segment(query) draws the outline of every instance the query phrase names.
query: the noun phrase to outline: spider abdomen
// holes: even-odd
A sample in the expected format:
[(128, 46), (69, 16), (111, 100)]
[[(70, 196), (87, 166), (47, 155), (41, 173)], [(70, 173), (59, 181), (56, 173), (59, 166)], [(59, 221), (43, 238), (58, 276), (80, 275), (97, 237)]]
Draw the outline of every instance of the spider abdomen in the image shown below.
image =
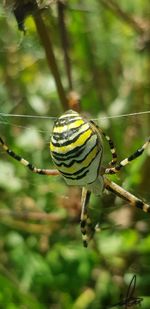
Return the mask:
[(62, 115), (55, 123), (53, 128), (50, 145), (50, 149), (53, 162), (66, 181), (68, 185), (72, 185), (85, 186), (90, 184), (94, 182), (98, 177), (100, 166), (102, 154), (102, 147), (100, 135), (99, 135), (95, 126), (88, 121), (81, 117), (77, 112), (70, 110)]

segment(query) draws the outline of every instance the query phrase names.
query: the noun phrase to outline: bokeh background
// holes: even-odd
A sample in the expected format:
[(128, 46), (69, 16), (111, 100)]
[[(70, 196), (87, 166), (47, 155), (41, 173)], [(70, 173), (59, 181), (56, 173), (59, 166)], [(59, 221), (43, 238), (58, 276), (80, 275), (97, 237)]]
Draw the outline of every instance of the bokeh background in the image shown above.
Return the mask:
[[(20, 2), (16, 1), (4, 1), (0, 7), (0, 134), (11, 148), (38, 167), (53, 168), (49, 150), (49, 142), (54, 120), (66, 109), (75, 108), (97, 123), (114, 140), (120, 160), (126, 157), (142, 145), (150, 134), (150, 55), (149, 0), (126, 0), (60, 1), (24, 1)], [(0, 309), (47, 309), (106, 309), (119, 302), (121, 294), (125, 296), (133, 275), (136, 275), (136, 284), (134, 296), (142, 297), (141, 309), (150, 309), (150, 265), (149, 261), (150, 241), (149, 215), (132, 208), (124, 201), (106, 192), (100, 197), (91, 196), (90, 212), (93, 219), (100, 224), (102, 231), (96, 234), (87, 249), (83, 248), (79, 224), (81, 207), (80, 203), (81, 189), (67, 186), (61, 177), (49, 177), (33, 174), (20, 164), (6, 155), (1, 148), (0, 153)], [(148, 148), (143, 155), (117, 175), (110, 178), (138, 197), (150, 203), (150, 151)], [(104, 153), (103, 164), (107, 165), (111, 158), (108, 145), (104, 141)], [(18, 31), (18, 24), (22, 31)]]

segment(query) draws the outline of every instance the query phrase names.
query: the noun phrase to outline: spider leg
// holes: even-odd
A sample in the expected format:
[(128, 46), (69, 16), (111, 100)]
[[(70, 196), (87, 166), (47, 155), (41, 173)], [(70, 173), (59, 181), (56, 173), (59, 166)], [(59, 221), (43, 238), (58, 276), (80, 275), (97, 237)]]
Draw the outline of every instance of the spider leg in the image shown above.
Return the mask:
[(27, 167), (28, 169), (34, 173), (37, 173), (38, 174), (52, 176), (59, 175), (59, 172), (57, 170), (43, 169), (38, 168), (34, 167), (31, 163), (17, 154), (13, 151), (9, 149), (9, 148), (5, 143), (1, 137), (0, 138), (0, 144), (4, 151), (10, 156), (14, 159), (18, 161), (23, 165)]
[(92, 225), (92, 223), (89, 217), (88, 212), (88, 206), (91, 193), (90, 191), (84, 188), (83, 187), (82, 191), (81, 206), (82, 204), (81, 217), (80, 226), (82, 235), (83, 245), (85, 247), (89, 246), (88, 245), (88, 240), (91, 239), (95, 231), (95, 230)]
[(140, 199), (139, 199), (135, 196), (124, 189), (104, 176), (104, 187), (109, 191), (120, 197), (125, 200), (129, 203), (132, 205), (130, 206), (136, 207), (141, 209), (145, 212), (150, 212), (150, 205), (149, 205), (145, 203)]
[(110, 166), (114, 166), (116, 164), (117, 160), (117, 153), (113, 142), (109, 136), (104, 133), (106, 132), (103, 132), (100, 128), (100, 131), (105, 138), (109, 145), (112, 156), (112, 160), (111, 161), (109, 164)]
[(125, 166), (135, 159), (141, 155), (142, 155), (142, 154), (149, 144), (150, 142), (150, 137), (148, 140), (142, 147), (138, 149), (131, 155), (127, 158), (126, 158), (119, 163), (119, 164), (114, 167), (106, 168), (105, 170), (105, 174), (116, 174), (118, 172)]

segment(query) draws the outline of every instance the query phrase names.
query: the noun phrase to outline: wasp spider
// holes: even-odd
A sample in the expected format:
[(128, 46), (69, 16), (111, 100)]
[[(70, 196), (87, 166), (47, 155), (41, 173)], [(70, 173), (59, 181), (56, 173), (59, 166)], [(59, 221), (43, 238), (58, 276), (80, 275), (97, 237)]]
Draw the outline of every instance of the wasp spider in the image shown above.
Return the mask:
[[(50, 150), (53, 162), (57, 169), (58, 170), (40, 169), (35, 167), (26, 160), (9, 149), (2, 139), (0, 137), (0, 143), (4, 151), (10, 156), (25, 166), (34, 173), (51, 176), (61, 174), (68, 185), (74, 185), (82, 187), (82, 192), (81, 205), (82, 203), (81, 220), (80, 224), (82, 236), (84, 246), (87, 247), (89, 239), (93, 236), (95, 229), (93, 226), (88, 214), (88, 206), (91, 192), (100, 195), (104, 189), (112, 192), (116, 195), (127, 201), (131, 205), (141, 209), (146, 212), (150, 212), (150, 206), (107, 178), (106, 175), (118, 173), (121, 169), (133, 160), (141, 155), (150, 142), (150, 137), (141, 148), (135, 151), (132, 155), (118, 163), (117, 162), (117, 154), (113, 143), (109, 136), (107, 135), (92, 121), (85, 119), (75, 111), (70, 110), (66, 112), (55, 121), (51, 137), (50, 146)], [(102, 137), (105, 138), (109, 145), (112, 156), (112, 159), (107, 168), (101, 167), (101, 162), (103, 155)]]

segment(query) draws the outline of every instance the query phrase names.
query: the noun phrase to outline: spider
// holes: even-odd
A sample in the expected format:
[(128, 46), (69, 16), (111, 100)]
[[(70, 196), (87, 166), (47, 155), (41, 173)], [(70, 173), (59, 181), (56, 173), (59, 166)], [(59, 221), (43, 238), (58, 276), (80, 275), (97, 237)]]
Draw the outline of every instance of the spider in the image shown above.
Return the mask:
[[(106, 175), (118, 173), (122, 168), (141, 155), (149, 144), (150, 142), (150, 136), (142, 147), (137, 150), (127, 158), (118, 163), (117, 162), (117, 154), (113, 142), (107, 134), (92, 121), (84, 118), (78, 113), (72, 110), (69, 110), (62, 115), (55, 121), (50, 142), (50, 151), (53, 162), (57, 169), (56, 170), (46, 169), (41, 169), (34, 166), (28, 161), (11, 150), (9, 148), (5, 143), (1, 137), (0, 140), (0, 145), (7, 154), (25, 166), (34, 173), (50, 176), (62, 175), (68, 185), (74, 185), (82, 187), (81, 207), (82, 205), (80, 226), (84, 248), (88, 246), (88, 242), (93, 236), (97, 225), (93, 226), (88, 213), (88, 208), (91, 192), (97, 195), (101, 195), (104, 190), (105, 189), (111, 192), (125, 200), (132, 206), (142, 209), (145, 212), (150, 212), (150, 206), (140, 199), (136, 197), (109, 179), (108, 179)], [(105, 138), (109, 145), (112, 156), (112, 160), (106, 168), (101, 165), (103, 154), (102, 137)]]

